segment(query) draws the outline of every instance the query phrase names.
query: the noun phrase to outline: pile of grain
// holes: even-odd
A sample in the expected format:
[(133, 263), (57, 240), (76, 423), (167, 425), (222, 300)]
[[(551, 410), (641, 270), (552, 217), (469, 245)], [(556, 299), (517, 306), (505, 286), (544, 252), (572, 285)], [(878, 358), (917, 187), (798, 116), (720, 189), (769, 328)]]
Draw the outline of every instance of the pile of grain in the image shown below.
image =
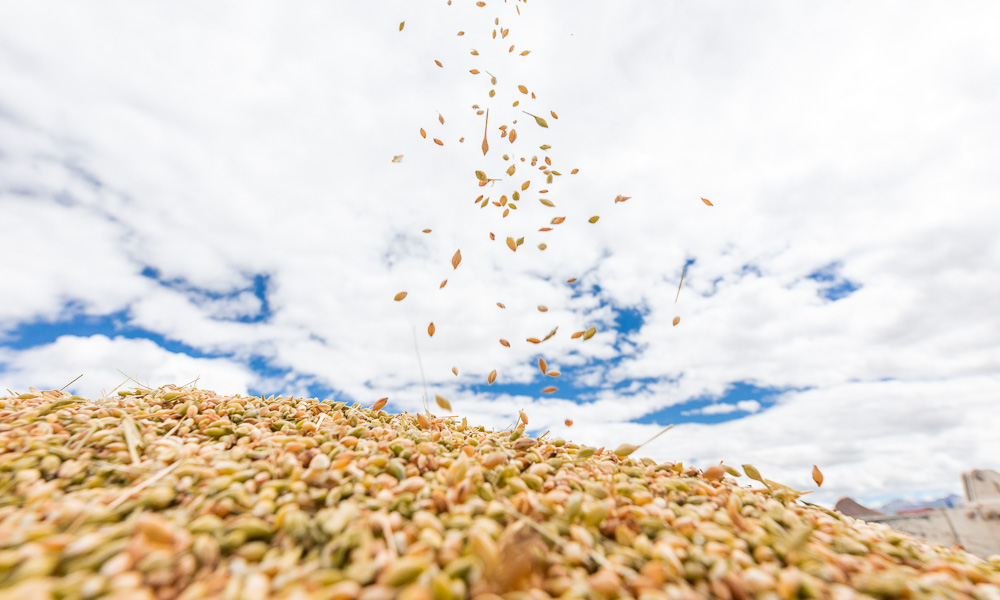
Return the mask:
[(951, 598), (1000, 599), (1000, 561), (988, 562), (801, 502), (794, 491), (779, 487), (758, 492), (681, 465), (620, 456), (560, 440), (528, 438), (522, 430), (490, 432), (455, 418), (401, 415), (309, 399), (240, 397), (172, 387), (135, 391), (98, 402), (49, 390), (0, 399), (0, 598), (121, 599), (174, 598), (402, 599), (689, 598)]

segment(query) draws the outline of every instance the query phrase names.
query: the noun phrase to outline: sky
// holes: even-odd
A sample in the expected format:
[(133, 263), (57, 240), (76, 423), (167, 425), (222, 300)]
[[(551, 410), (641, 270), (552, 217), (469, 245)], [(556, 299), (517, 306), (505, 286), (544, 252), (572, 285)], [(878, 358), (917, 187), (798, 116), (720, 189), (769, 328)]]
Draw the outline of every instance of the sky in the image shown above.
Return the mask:
[[(698, 466), (754, 464), (765, 477), (812, 493), (804, 499), (827, 505), (846, 495), (869, 503), (961, 493), (961, 471), (1000, 468), (1000, 241), (1000, 47), (998, 3), (872, 2), (499, 2), (389, 2), (1, 3), (0, 15), (0, 391), (65, 388), (96, 399), (120, 386), (189, 384), (224, 394), (290, 395), (369, 404), (388, 396), (390, 411), (422, 411), (424, 391), (449, 399), (454, 414), (488, 427), (510, 427), (524, 409), (530, 432), (603, 448), (643, 442), (671, 423), (676, 426), (635, 454)], [(820, 489), (811, 480), (813, 464), (826, 476)], [(570, 337), (593, 326), (591, 339)], [(504, 242), (525, 238), (513, 253)]]

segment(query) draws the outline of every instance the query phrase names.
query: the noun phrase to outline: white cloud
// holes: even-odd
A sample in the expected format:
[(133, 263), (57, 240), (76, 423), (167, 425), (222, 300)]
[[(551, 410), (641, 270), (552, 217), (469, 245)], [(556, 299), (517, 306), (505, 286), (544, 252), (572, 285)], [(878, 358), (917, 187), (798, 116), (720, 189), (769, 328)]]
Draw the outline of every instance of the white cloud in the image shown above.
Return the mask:
[(30, 387), (41, 389), (61, 389), (82, 373), (84, 376), (67, 387), (67, 391), (95, 399), (109, 393), (120, 384), (125, 383), (121, 389), (130, 389), (138, 385), (156, 387), (170, 384), (182, 386), (196, 380), (200, 388), (224, 390), (231, 394), (244, 394), (258, 381), (258, 376), (244, 366), (230, 360), (199, 358), (167, 351), (151, 341), (94, 335), (89, 337), (61, 336), (52, 343), (16, 352), (0, 347), (0, 389), (23, 393)]
[[(34, 349), (4, 349), (4, 385), (61, 386), (85, 369), (106, 388), (128, 364), (164, 380), (195, 369), (228, 393), (258, 384), (297, 394), (314, 382), (363, 402), (389, 394), (396, 407), (415, 407), (422, 392), (412, 337), (415, 326), (426, 377), (472, 419), (503, 426), (522, 404), (555, 430), (571, 410), (578, 425), (562, 434), (611, 445), (652, 434), (653, 427), (624, 422), (697, 397), (720, 397), (733, 381), (789, 391), (774, 408), (725, 402), (703, 410), (752, 413), (720, 425), (679, 427), (655, 447), (702, 461), (755, 460), (778, 480), (805, 481), (814, 461), (825, 470), (832, 494), (948, 488), (967, 467), (998, 468), (989, 417), (952, 421), (948, 415), (979, 414), (996, 385), (1000, 243), (996, 239), (1000, 121), (995, 117), (1000, 49), (991, 26), (1000, 15), (997, 4), (910, 4), (906, 13), (882, 5), (668, 5), (633, 3), (586, 6), (555, 0), (512, 11), (403, 3), (299, 6), (216, 4), (210, 7), (63, 5), (57, 11), (19, 4), (0, 5), (0, 213), (7, 259), (1, 261), (0, 345), (32, 322), (124, 313), (126, 324), (221, 359), (192, 359), (146, 346), (134, 363), (125, 361), (138, 340), (63, 338)], [(474, 170), (503, 174), (502, 152), (534, 153), (542, 142), (560, 171), (581, 170), (551, 185), (554, 210), (527, 199), (507, 219), (471, 203), (479, 195), (511, 192), (475, 186)], [(537, 354), (578, 376), (558, 381), (560, 399), (468, 392), (496, 367), (503, 383), (537, 384)], [(478, 151), (484, 121), (469, 106), (486, 103), (487, 77), (467, 74), (472, 67), (491, 70), (499, 79), (489, 123), (519, 128), (514, 146), (492, 131), (487, 158)], [(811, 273), (832, 263), (859, 290), (834, 303)], [(645, 323), (623, 343), (611, 307), (641, 307)], [(267, 276), (268, 320), (243, 323), (263, 307), (250, 290), (255, 276)], [(509, 106), (517, 98), (535, 114), (558, 111), (544, 131)], [(254, 374), (239, 362), (262, 356), (278, 374)], [(512, 33), (500, 46), (489, 37), (495, 13)], [(559, 324), (559, 334), (539, 347), (524, 343)], [(593, 324), (601, 331), (585, 343), (567, 336)], [(678, 303), (673, 303), (681, 268), (693, 258)], [(527, 239), (515, 254), (502, 244), (508, 235)], [(554, 215), (567, 217), (553, 232), (538, 232)], [(859, 414), (863, 421), (865, 452), (855, 448)], [(420, 127), (446, 142), (441, 148), (419, 137)], [(508, 42), (533, 51), (525, 58), (506, 52)], [(456, 272), (448, 261), (458, 247), (465, 258)], [(535, 102), (515, 90), (519, 83), (538, 93)], [(911, 412), (914, 397), (926, 398), (923, 412)], [(515, 185), (530, 169), (518, 161)], [(149, 267), (169, 286), (142, 274)]]
[(680, 412), (683, 416), (706, 415), (722, 415), (740, 412), (754, 413), (760, 410), (761, 406), (759, 402), (755, 400), (744, 400), (733, 404), (725, 403), (714, 403), (698, 409), (694, 409)]

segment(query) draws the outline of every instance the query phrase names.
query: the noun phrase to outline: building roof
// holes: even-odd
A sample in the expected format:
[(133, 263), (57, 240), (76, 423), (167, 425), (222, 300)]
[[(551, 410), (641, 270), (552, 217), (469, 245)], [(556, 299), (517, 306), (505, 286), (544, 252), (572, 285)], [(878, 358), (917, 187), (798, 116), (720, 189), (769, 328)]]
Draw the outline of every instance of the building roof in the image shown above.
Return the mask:
[(882, 513), (864, 506), (860, 504), (851, 498), (846, 497), (838, 500), (834, 508), (839, 512), (847, 516), (863, 519), (869, 517), (882, 516)]

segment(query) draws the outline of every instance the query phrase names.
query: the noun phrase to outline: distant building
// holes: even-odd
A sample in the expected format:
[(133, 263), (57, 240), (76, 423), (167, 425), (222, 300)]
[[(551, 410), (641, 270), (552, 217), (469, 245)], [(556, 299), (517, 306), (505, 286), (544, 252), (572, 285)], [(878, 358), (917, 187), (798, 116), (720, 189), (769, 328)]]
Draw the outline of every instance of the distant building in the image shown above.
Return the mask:
[(843, 498), (836, 503), (835, 509), (845, 515), (867, 521), (884, 523), (898, 530), (945, 546), (958, 545), (970, 553), (985, 559), (992, 555), (1000, 555), (1000, 473), (992, 470), (974, 470), (962, 475), (967, 503), (964, 507), (910, 509), (894, 514), (884, 514), (866, 507), (849, 498)]

